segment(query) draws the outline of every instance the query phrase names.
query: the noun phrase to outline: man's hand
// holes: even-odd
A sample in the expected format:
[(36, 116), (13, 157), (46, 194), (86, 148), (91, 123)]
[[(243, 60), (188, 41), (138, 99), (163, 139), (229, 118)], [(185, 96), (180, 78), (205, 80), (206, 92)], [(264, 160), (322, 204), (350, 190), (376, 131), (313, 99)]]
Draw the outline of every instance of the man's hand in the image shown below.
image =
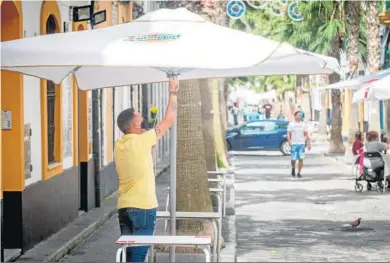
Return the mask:
[(310, 152), (311, 148), (311, 144), (310, 141), (308, 142), (307, 143), (307, 148)]
[(178, 77), (170, 77), (169, 80), (169, 92), (172, 93), (177, 93), (179, 89), (179, 82), (177, 78)]

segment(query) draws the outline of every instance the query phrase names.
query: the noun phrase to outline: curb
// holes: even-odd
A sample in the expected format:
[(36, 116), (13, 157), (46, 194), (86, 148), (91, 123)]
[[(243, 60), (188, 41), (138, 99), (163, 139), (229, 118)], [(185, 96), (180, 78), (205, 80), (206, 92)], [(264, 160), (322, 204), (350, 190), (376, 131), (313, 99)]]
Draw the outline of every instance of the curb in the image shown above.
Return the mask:
[(57, 262), (86, 239), (92, 235), (95, 231), (103, 225), (116, 213), (116, 209), (112, 209), (103, 215), (103, 216), (70, 240), (64, 245), (56, 251), (49, 256), (45, 258), (43, 262)]
[[(117, 210), (116, 207), (107, 211), (107, 212), (86, 228), (67, 242), (53, 253), (46, 257), (42, 262), (57, 262), (60, 260), (85, 240), (89, 237), (97, 230), (102, 226), (116, 213)], [(157, 178), (169, 169), (169, 164), (163, 168), (157, 173), (156, 178)], [(115, 195), (116, 195), (117, 191), (105, 198), (107, 199)]]

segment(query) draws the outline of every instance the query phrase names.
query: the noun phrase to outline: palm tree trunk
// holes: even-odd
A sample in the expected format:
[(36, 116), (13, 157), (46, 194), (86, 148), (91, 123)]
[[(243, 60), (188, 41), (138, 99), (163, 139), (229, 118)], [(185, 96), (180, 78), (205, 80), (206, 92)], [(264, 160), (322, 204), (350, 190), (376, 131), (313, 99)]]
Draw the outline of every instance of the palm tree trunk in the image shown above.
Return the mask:
[[(180, 81), (180, 90), (178, 94), (177, 139), (177, 211), (208, 212), (212, 212), (212, 206), (208, 184), (208, 176), (206, 172), (205, 152), (204, 145), (201, 102), (201, 98), (198, 80), (189, 80), (187, 81)], [(206, 235), (214, 236), (211, 224), (192, 220), (180, 220), (177, 225), (177, 234)], [(160, 7), (173, 9), (175, 8), (184, 7), (193, 12), (200, 14), (203, 10), (200, 1), (159, 1)]]
[(214, 112), (214, 126), (213, 124), (214, 130), (215, 149), (217, 154), (218, 166), (220, 168), (224, 168), (228, 167), (228, 163), (226, 155), (226, 150), (225, 146), (226, 142), (225, 137), (225, 133), (222, 129), (222, 125), (221, 122), (222, 118), (222, 114), (220, 110), (219, 91), (219, 86), (222, 84), (221, 81), (214, 80), (212, 84), (212, 90), (211, 88), (212, 94), (212, 100)]
[[(205, 153), (203, 139), (202, 112), (200, 103), (201, 99), (198, 80), (180, 81), (180, 91), (178, 96), (177, 137), (177, 211), (205, 212), (211, 212), (212, 208), (210, 195), (208, 187), (208, 182), (206, 170)], [(178, 232), (195, 234), (203, 231), (203, 224), (199, 222), (189, 221), (184, 220), (178, 222)]]
[[(328, 90), (322, 90), (321, 93), (321, 109), (320, 114), (319, 129), (319, 133), (320, 137), (324, 137), (324, 139), (327, 135), (327, 128), (328, 114), (327, 110), (328, 110), (327, 106), (328, 96), (329, 93)], [(324, 86), (327, 84), (329, 84), (329, 77), (325, 75), (321, 75), (320, 80), (320, 86)]]
[[(358, 69), (359, 65), (359, 57), (358, 55), (359, 37), (360, 13), (361, 3), (360, 1), (348, 1), (348, 11), (349, 19), (348, 23), (349, 27), (349, 44), (348, 55), (350, 67), (350, 71), (352, 75), (351, 79)], [(348, 142), (350, 143), (354, 142), (355, 134), (359, 129), (359, 123), (358, 125), (359, 120), (358, 115), (359, 117), (359, 108), (357, 103), (351, 103), (351, 107), (350, 111), (349, 122), (350, 128), (349, 126)], [(350, 94), (349, 98), (350, 102), (353, 94)], [(352, 90), (349, 92), (352, 93)]]
[(216, 159), (216, 153), (214, 141), (214, 113), (212, 101), (212, 80), (200, 80), (199, 83), (200, 87), (201, 101), (201, 105), (203, 121), (203, 138), (205, 153), (206, 165), (207, 171), (213, 171), (217, 168)]
[[(379, 32), (380, 26), (378, 12), (378, 1), (373, 1), (367, 0), (366, 3), (367, 11), (366, 15), (367, 31), (368, 32), (367, 41), (368, 54), (367, 63), (368, 69), (370, 73), (376, 73), (380, 68), (380, 37)], [(374, 100), (371, 104), (370, 113), (369, 129), (371, 130), (380, 131), (379, 112), (379, 102)]]
[[(331, 137), (330, 142), (329, 153), (345, 153), (345, 146), (343, 145), (342, 128), (341, 94), (340, 90), (335, 89), (331, 91), (332, 109), (332, 118)], [(335, 36), (333, 40), (332, 49), (332, 55), (340, 61), (340, 40), (339, 36)], [(333, 73), (329, 78), (330, 84), (332, 84), (340, 81), (340, 75)]]

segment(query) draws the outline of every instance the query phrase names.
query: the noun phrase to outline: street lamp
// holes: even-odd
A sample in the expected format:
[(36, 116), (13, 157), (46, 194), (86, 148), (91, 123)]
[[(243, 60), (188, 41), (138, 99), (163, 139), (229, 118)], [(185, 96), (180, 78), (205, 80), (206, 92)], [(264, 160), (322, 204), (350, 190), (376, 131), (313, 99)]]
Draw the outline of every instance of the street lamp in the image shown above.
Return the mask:
[(93, 4), (89, 5), (83, 6), (78, 7), (76, 6), (73, 7), (73, 21), (75, 22), (90, 21), (92, 25), (96, 25), (102, 23), (106, 21), (106, 10), (98, 11), (100, 12), (93, 13)]
[(75, 22), (79, 22), (91, 20), (93, 13), (92, 6), (90, 5), (86, 5), (88, 6), (73, 7), (73, 21)]

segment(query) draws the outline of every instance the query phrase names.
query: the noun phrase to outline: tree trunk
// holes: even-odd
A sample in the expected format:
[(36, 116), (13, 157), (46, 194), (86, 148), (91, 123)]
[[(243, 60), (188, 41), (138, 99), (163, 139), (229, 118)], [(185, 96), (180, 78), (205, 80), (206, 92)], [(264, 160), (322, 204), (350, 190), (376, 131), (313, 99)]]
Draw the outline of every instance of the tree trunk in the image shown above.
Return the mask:
[[(207, 175), (206, 171), (205, 152), (203, 141), (202, 112), (200, 103), (201, 99), (198, 80), (189, 80), (187, 81), (180, 81), (180, 91), (178, 96), (177, 137), (177, 211), (206, 212), (211, 212), (212, 208)], [(178, 222), (178, 232), (195, 234), (203, 231), (203, 224), (192, 220), (182, 220)]]
[[(361, 1), (348, 1), (348, 11), (349, 19), (348, 23), (349, 27), (349, 44), (348, 55), (350, 67), (350, 71), (352, 75), (351, 78), (353, 78), (358, 69), (359, 65), (359, 55), (358, 51), (359, 43), (359, 35), (360, 15)], [(358, 103), (349, 103), (351, 104), (349, 120), (349, 127), (348, 142), (351, 143), (354, 141), (355, 135), (359, 128), (359, 110)], [(353, 91), (351, 89), (350, 92), (349, 101), (351, 101), (353, 95)]]
[(216, 170), (217, 166), (216, 161), (216, 153), (214, 139), (214, 113), (212, 101), (212, 80), (206, 80), (199, 80), (201, 99), (201, 105), (203, 121), (203, 138), (205, 153), (206, 167), (208, 171), (212, 171)]
[(212, 84), (212, 90), (211, 88), (212, 94), (212, 100), (214, 112), (214, 133), (215, 147), (217, 156), (218, 164), (218, 168), (225, 168), (229, 166), (227, 161), (225, 143), (226, 145), (225, 135), (224, 137), (225, 132), (223, 132), (222, 127), (221, 121), (222, 119), (222, 114), (220, 110), (219, 99), (219, 86), (222, 84), (221, 81), (214, 80)]
[[(366, 15), (367, 29), (368, 34), (367, 38), (367, 42), (368, 56), (367, 60), (368, 72), (373, 73), (379, 71), (380, 67), (380, 36), (379, 32), (380, 26), (378, 12), (378, 1), (371, 1), (367, 0), (366, 3), (367, 11)], [(380, 131), (379, 112), (379, 101), (371, 101), (370, 113), (369, 128), (371, 130)]]
[[(219, 89), (219, 104), (220, 110), (221, 116), (220, 114), (221, 120), (221, 125), (222, 133), (224, 137), (222, 138), (225, 138), (225, 135), (228, 128), (228, 115), (226, 99), (226, 93), (227, 83), (225, 79), (221, 80), (220, 81), (219, 86), (218, 91)], [(227, 147), (226, 140), (224, 140), (225, 153), (226, 151), (227, 153)]]
[[(321, 90), (321, 109), (320, 113), (319, 130), (319, 135), (324, 138), (326, 138), (327, 134), (327, 123), (328, 119), (327, 104), (328, 98), (327, 98), (329, 93), (328, 90)], [(329, 84), (329, 77), (325, 75), (321, 75), (320, 78), (320, 86), (324, 86), (328, 84)]]
[[(341, 130), (342, 130), (341, 107), (341, 94), (340, 90), (336, 89), (333, 89), (331, 94), (332, 104), (332, 121), (331, 136), (329, 152), (332, 153), (345, 153), (345, 148), (343, 144), (343, 140)], [(340, 79), (338, 75), (334, 74), (330, 76), (331, 83), (335, 83), (339, 81)]]
[[(208, 183), (208, 177), (206, 171), (205, 152), (204, 145), (201, 103), (201, 98), (198, 80), (189, 80), (187, 81), (180, 81), (180, 90), (178, 94), (177, 139), (177, 211), (208, 212), (212, 212), (212, 206)], [(179, 220), (177, 226), (177, 234), (204, 235), (209, 235), (213, 236), (212, 224), (194, 220)], [(203, 15), (202, 6), (200, 1), (159, 1), (160, 7), (174, 9), (183, 7), (193, 12)]]
[[(341, 94), (340, 90), (332, 90), (331, 94), (332, 106), (332, 119), (331, 136), (329, 152), (332, 153), (345, 153), (345, 146), (343, 145), (342, 128), (342, 122), (341, 99)], [(331, 55), (336, 58), (340, 61), (340, 52), (341, 44), (339, 36), (335, 36), (333, 40), (332, 49)], [(332, 84), (340, 81), (340, 76), (335, 73), (329, 76), (330, 84)]]

